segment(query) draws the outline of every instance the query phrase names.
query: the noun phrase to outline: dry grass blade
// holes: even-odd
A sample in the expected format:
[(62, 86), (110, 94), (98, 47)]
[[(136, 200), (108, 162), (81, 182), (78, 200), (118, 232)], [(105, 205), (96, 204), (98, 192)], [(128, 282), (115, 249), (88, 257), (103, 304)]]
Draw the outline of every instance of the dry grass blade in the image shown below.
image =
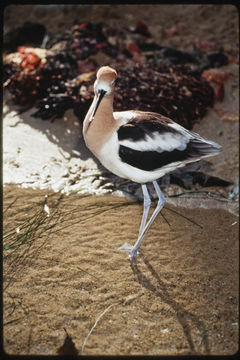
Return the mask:
[(202, 228), (204, 227), (193, 220), (182, 214), (178, 212), (173, 209), (169, 208), (170, 207), (165, 206), (165, 209), (174, 213), (178, 215), (187, 220), (193, 224), (201, 228)]
[[(54, 193), (47, 196), (44, 195), (44, 200), (40, 200), (33, 198), (31, 202), (28, 196), (20, 196), (8, 203), (6, 209), (8, 212), (4, 219), (3, 253), (4, 267), (4, 272), (5, 288), (9, 286), (20, 266), (30, 259), (34, 259), (41, 247), (45, 245), (50, 236), (57, 231), (60, 231), (67, 226), (71, 226), (75, 223), (79, 223), (87, 217), (78, 213), (86, 211), (86, 207), (77, 206), (68, 211), (64, 211), (66, 200), (69, 204), (69, 197)], [(85, 273), (97, 279), (96, 277), (85, 270), (79, 269)], [(94, 206), (91, 206), (89, 211), (95, 213)], [(46, 212), (46, 204), (48, 207), (48, 212)], [(68, 222), (68, 225), (63, 226)]]
[(88, 340), (88, 339), (97, 325), (100, 320), (114, 305), (118, 305), (119, 303), (120, 302), (115, 302), (117, 303), (114, 303), (108, 306), (97, 318), (94, 324), (90, 330), (84, 341), (82, 346), (81, 353), (83, 353), (84, 349), (85, 346)]

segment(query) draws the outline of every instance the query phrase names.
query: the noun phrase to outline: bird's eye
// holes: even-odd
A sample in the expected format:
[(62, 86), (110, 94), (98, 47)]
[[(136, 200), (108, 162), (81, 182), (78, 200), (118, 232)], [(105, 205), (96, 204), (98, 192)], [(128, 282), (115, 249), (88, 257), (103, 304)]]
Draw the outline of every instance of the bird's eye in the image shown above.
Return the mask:
[(110, 86), (112, 86), (116, 84), (116, 79), (114, 79), (110, 84)]

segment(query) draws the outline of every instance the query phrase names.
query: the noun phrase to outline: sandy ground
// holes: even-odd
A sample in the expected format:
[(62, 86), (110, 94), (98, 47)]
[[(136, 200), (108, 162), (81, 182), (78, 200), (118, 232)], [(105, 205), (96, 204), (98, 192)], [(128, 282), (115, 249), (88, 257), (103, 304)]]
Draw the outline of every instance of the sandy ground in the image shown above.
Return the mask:
[[(42, 215), (45, 220), (38, 228), (31, 226), (33, 236), (16, 253), (11, 255), (5, 264), (4, 316), (5, 322), (4, 339), (6, 352), (13, 354), (55, 354), (64, 341), (66, 328), (80, 354), (102, 355), (169, 354), (232, 354), (238, 350), (238, 217), (222, 210), (185, 209), (167, 204), (153, 225), (142, 246), (142, 253), (136, 266), (131, 266), (126, 254), (114, 249), (127, 241), (133, 243), (136, 239), (142, 208), (141, 204), (114, 197), (82, 197), (75, 194), (58, 201), (59, 193), (49, 198), (50, 216)], [(18, 197), (13, 206), (6, 211), (5, 228), (13, 231), (20, 226), (19, 233), (27, 228), (20, 224), (43, 208), (46, 191), (17, 190)], [(10, 205), (17, 194), (11, 186), (5, 189), (5, 206)], [(100, 319), (85, 343), (86, 338), (98, 318), (106, 309), (107, 311)], [(19, 206), (22, 210), (19, 219)]]
[[(85, 147), (81, 135), (81, 127), (71, 111), (67, 111), (64, 118), (51, 123), (30, 117), (34, 109), (17, 116), (15, 107), (7, 102), (4, 106), (3, 140), (4, 160), (3, 168), (4, 247), (4, 350), (10, 354), (51, 354), (76, 352), (86, 355), (125, 355), (234, 354), (238, 349), (238, 280), (239, 276), (238, 241), (238, 202), (210, 198), (206, 194), (196, 197), (168, 197), (166, 206), (155, 221), (143, 243), (137, 265), (131, 266), (128, 258), (124, 253), (114, 250), (126, 241), (135, 243), (142, 211), (142, 204), (132, 199), (120, 198), (128, 192), (136, 198), (140, 197), (139, 187), (131, 185), (107, 173)], [(124, 6), (83, 7), (75, 8), (74, 13), (78, 19), (95, 21), (108, 18), (113, 24), (129, 24), (140, 19), (148, 24), (158, 43), (189, 50), (194, 39), (213, 41), (221, 45), (230, 56), (236, 56), (238, 50), (237, 37), (237, 12), (233, 6), (171, 6), (128, 7), (128, 12)], [(195, 131), (223, 145), (224, 153), (211, 160), (212, 168), (211, 174), (230, 181), (234, 184), (238, 182), (238, 111), (239, 107), (238, 64), (233, 63), (219, 70), (228, 72), (232, 75), (225, 84), (225, 97), (222, 103), (216, 104), (195, 127)], [(55, 22), (49, 22), (49, 28), (53, 32), (72, 24), (74, 20), (71, 12), (65, 14), (53, 7), (51, 13), (41, 14), (43, 22), (54, 16)], [(7, 7), (5, 14), (5, 29), (15, 27), (26, 7)], [(164, 30), (184, 22), (188, 30), (169, 38)], [(29, 20), (36, 21), (45, 8), (29, 6)], [(66, 338), (66, 330), (74, 344), (67, 349), (62, 347)], [(225, 193), (230, 190), (219, 189), (217, 194)], [(116, 196), (94, 196), (98, 194), (111, 194)], [(170, 195), (171, 191), (166, 187), (163, 192)]]

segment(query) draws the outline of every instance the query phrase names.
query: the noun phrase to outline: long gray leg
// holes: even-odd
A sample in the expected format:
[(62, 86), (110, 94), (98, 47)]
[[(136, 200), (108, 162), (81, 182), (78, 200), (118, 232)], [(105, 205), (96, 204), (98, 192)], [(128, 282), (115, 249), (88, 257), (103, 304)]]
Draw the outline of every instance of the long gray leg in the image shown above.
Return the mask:
[(131, 252), (130, 254), (131, 260), (132, 262), (136, 262), (137, 253), (143, 239), (154, 220), (163, 207), (166, 201), (156, 181), (153, 181), (153, 184), (158, 197), (159, 198), (157, 206), (154, 211), (152, 215), (147, 223), (144, 228), (139, 237), (137, 241), (133, 247)]
[(136, 242), (134, 246), (130, 245), (131, 244), (126, 243), (119, 248), (118, 249), (118, 250), (122, 250), (128, 253), (131, 258), (131, 262), (136, 262), (137, 254), (139, 248), (143, 239), (154, 220), (163, 207), (166, 201), (156, 181), (152, 181), (159, 200), (157, 205), (152, 215), (146, 225), (146, 221), (151, 202), (151, 200), (148, 193), (146, 185), (142, 185), (142, 187), (144, 198), (144, 210), (140, 227), (138, 240)]
[(146, 222), (148, 214), (151, 204), (151, 199), (148, 192), (147, 187), (144, 183), (142, 186), (142, 190), (144, 198), (144, 204), (143, 202), (144, 208), (141, 223), (139, 230), (139, 236), (141, 235), (146, 224)]
[[(143, 213), (141, 222), (139, 230), (139, 238), (143, 231), (146, 223), (148, 214), (151, 204), (151, 199), (148, 192), (147, 187), (145, 184), (142, 184), (142, 190), (144, 199), (143, 202)], [(126, 252), (130, 255), (133, 248), (133, 246), (126, 242), (120, 247), (116, 249), (121, 250), (122, 250)]]

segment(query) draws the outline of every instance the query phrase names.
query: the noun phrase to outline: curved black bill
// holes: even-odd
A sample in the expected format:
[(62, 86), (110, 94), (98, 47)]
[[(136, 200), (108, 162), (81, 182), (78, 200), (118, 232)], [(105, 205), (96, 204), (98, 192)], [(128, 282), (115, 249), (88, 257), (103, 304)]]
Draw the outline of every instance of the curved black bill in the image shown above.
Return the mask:
[(98, 91), (98, 95), (96, 104), (93, 112), (92, 117), (93, 118), (95, 114), (102, 99), (106, 92), (106, 91), (102, 89)]

